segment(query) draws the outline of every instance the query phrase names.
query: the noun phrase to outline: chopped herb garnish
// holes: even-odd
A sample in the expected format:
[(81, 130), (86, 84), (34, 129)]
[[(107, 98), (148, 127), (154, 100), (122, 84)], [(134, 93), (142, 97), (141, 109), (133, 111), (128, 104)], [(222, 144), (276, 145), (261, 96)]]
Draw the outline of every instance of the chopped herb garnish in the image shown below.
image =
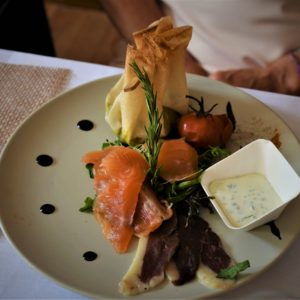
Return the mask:
[(86, 164), (85, 166), (89, 173), (89, 176), (92, 180), (94, 178), (93, 169), (94, 164), (90, 163)]
[(239, 263), (237, 263), (231, 267), (224, 269), (223, 269), (217, 274), (217, 278), (230, 279), (234, 280), (235, 279), (236, 279), (239, 273), (245, 270), (250, 267), (250, 263), (249, 260), (244, 261)]
[(84, 202), (84, 206), (79, 209), (80, 213), (81, 212), (91, 213), (93, 210), (93, 206), (96, 196), (94, 198), (88, 197), (85, 198)]

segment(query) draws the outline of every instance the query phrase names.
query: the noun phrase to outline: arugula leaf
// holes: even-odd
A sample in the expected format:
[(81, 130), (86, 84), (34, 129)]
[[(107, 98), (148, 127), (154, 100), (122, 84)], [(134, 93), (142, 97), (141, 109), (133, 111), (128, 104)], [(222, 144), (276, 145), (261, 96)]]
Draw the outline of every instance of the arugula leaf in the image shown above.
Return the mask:
[(190, 187), (189, 187), (183, 191), (179, 192), (174, 191), (174, 195), (171, 195), (171, 193), (167, 199), (168, 202), (175, 204), (179, 202), (184, 200), (196, 191), (198, 187), (196, 186), (192, 186)]
[(110, 146), (123, 146), (121, 145), (125, 146), (125, 144), (121, 142), (122, 141), (118, 138), (114, 141), (109, 141), (107, 138), (106, 140), (102, 145), (102, 150)]
[(96, 195), (94, 198), (88, 197), (85, 198), (84, 202), (84, 206), (79, 209), (80, 213), (81, 212), (91, 213), (93, 210), (93, 205), (96, 198)]
[(205, 169), (209, 167), (218, 161), (230, 155), (230, 152), (226, 149), (225, 149), (218, 147), (211, 147), (199, 155), (199, 166), (201, 169)]
[(92, 180), (94, 178), (93, 169), (94, 164), (90, 163), (89, 163), (85, 165), (86, 169), (88, 170), (89, 176)]
[(245, 260), (245, 261), (238, 263), (237, 263), (231, 267), (227, 268), (228, 269), (223, 269), (217, 274), (217, 278), (230, 279), (236, 279), (239, 273), (250, 267), (250, 263), (249, 260)]

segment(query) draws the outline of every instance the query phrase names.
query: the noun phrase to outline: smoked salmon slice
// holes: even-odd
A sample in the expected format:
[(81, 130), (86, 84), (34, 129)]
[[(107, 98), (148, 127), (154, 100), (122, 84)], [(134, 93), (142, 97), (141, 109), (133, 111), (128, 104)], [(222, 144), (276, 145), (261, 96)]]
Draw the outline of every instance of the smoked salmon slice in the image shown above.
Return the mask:
[(118, 253), (124, 253), (127, 249), (134, 232), (132, 224), (138, 200), (139, 193), (146, 176), (149, 167), (145, 159), (140, 153), (133, 149), (121, 146), (110, 146), (101, 151), (87, 153), (83, 158), (83, 163), (93, 163), (94, 180), (94, 184), (97, 195), (93, 209), (93, 213), (96, 218), (102, 225), (102, 230), (106, 239), (110, 241)]
[(176, 181), (190, 179), (194, 177), (198, 170), (198, 154), (196, 150), (186, 142), (182, 139), (173, 139), (171, 140), (165, 140), (162, 145), (158, 157), (157, 168), (159, 168), (159, 175), (167, 181), (172, 183)]
[(109, 152), (111, 151), (111, 147), (108, 147), (100, 151), (94, 151), (86, 153), (82, 159), (82, 161), (86, 164), (90, 163), (95, 164), (99, 163), (104, 156)]
[(150, 185), (146, 182), (143, 183), (139, 196), (138, 202), (135, 213), (134, 218), (133, 226), (135, 235), (140, 237), (143, 236), (148, 236), (152, 232), (156, 230), (162, 223), (164, 221), (170, 218), (173, 214), (172, 208), (168, 205), (160, 202)]

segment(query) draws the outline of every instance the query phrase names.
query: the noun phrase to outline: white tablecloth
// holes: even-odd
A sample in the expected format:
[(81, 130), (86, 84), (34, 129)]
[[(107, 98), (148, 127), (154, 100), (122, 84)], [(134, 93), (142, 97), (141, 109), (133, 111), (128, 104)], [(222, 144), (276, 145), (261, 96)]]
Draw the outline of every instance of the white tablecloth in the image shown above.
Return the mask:
[[(43, 298), (60, 299), (70, 299), (77, 298), (84, 299), (85, 297), (63, 287), (52, 281), (31, 267), (19, 256), (0, 231), (0, 299), (13, 298), (39, 299)], [(300, 237), (297, 238), (285, 254), (281, 257), (266, 271), (251, 282), (238, 288), (226, 295), (226, 299), (300, 299)], [(68, 68), (72, 70), (73, 74), (71, 79), (67, 87), (68, 89), (92, 80), (122, 73), (122, 69), (94, 64), (47, 57), (4, 50), (0, 50), (0, 62), (5, 63)], [(256, 90), (243, 89), (248, 93), (252, 95), (267, 105), (283, 119), (300, 140), (300, 97), (296, 97), (258, 91)]]

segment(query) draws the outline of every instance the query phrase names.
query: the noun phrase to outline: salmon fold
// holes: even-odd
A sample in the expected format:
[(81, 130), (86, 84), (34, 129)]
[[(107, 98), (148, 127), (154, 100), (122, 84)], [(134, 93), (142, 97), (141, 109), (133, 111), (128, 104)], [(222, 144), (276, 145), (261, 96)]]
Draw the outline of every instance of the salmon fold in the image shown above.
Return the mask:
[(83, 158), (84, 163), (91, 163), (95, 166), (93, 167), (94, 179), (94, 185), (97, 195), (93, 208), (93, 213), (97, 221), (101, 223), (103, 233), (106, 239), (110, 241), (117, 253), (123, 253), (127, 251), (129, 243), (134, 233), (133, 224), (134, 216), (141, 188), (146, 176), (148, 169), (148, 164), (143, 156), (137, 151), (133, 149), (121, 146), (111, 146), (101, 151), (97, 151), (86, 154)]

